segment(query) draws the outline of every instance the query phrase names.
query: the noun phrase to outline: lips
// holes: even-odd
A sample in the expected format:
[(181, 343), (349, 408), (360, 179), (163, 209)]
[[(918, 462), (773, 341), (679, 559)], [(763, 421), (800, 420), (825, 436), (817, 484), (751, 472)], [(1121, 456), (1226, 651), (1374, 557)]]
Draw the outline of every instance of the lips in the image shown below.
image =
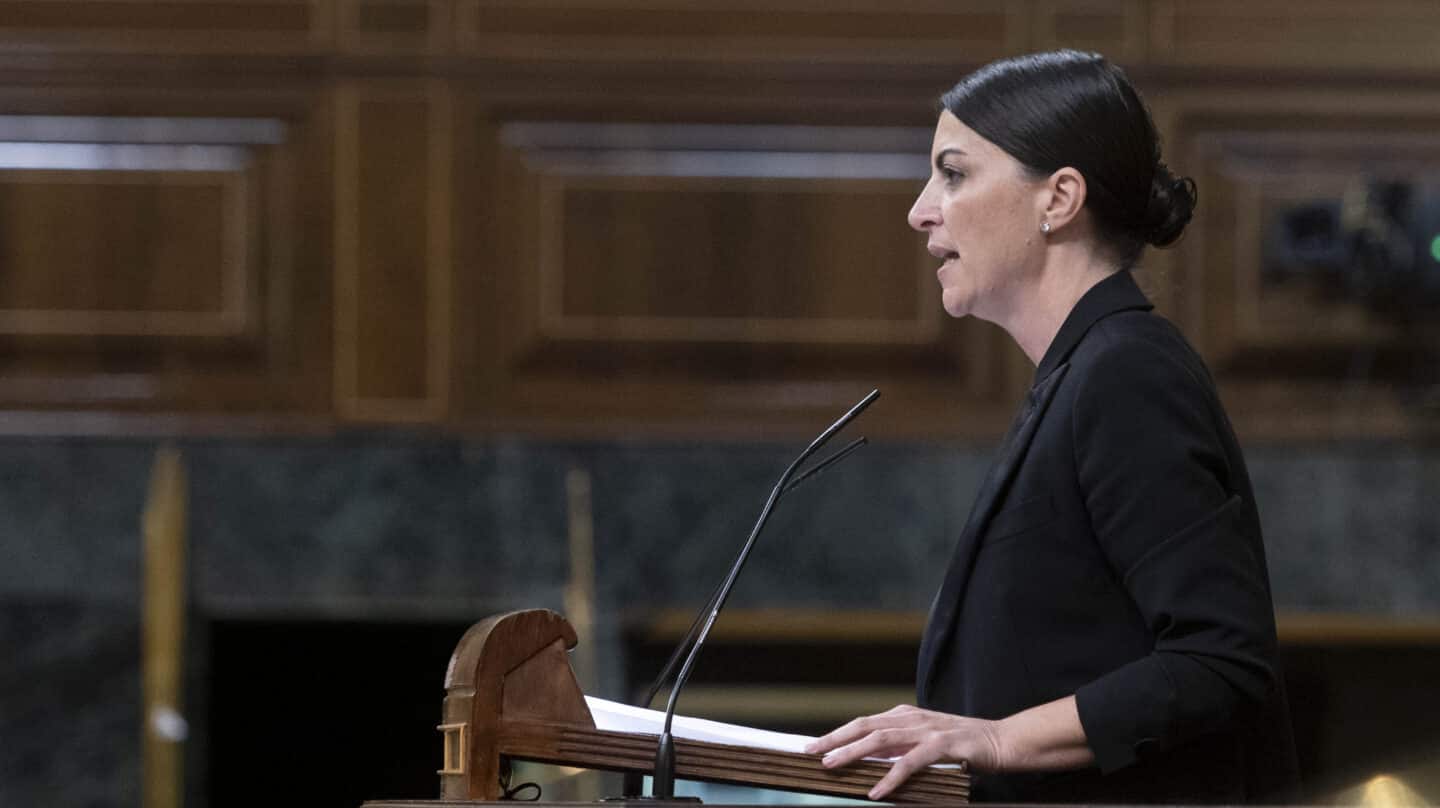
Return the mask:
[(927, 251), (933, 256), (944, 260), (948, 262), (959, 257), (957, 252), (945, 246), (932, 242), (927, 244)]

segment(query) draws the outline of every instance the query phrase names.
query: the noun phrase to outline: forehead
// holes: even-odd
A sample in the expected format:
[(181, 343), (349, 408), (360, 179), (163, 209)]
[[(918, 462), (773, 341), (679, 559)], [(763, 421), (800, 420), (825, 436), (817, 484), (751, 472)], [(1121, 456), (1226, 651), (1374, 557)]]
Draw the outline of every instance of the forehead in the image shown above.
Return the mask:
[(932, 158), (947, 150), (959, 150), (968, 156), (979, 157), (992, 157), (1003, 154), (1000, 149), (967, 126), (947, 110), (943, 110), (938, 119), (932, 143)]

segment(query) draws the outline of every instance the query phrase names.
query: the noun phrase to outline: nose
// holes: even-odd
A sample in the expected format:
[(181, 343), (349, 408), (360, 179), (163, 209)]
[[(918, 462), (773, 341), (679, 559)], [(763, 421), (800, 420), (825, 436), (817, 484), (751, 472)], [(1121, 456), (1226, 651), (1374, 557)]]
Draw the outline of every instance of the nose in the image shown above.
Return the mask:
[(914, 229), (921, 232), (926, 232), (940, 223), (940, 210), (932, 192), (934, 182), (927, 182), (910, 209), (907, 218), (909, 225)]

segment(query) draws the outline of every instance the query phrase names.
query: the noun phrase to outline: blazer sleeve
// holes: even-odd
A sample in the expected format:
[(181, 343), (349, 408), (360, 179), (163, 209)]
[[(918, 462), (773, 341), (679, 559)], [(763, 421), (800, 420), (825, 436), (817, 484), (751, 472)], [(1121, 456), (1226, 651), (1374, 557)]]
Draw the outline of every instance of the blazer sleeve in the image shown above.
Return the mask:
[(1104, 773), (1124, 768), (1143, 756), (1172, 748), (1200, 735), (1231, 726), (1269, 695), (1275, 678), (1276, 641), (1273, 610), (1258, 529), (1244, 514), (1253, 512), (1232, 485), (1225, 438), (1229, 430), (1208, 377), (1153, 343), (1134, 341), (1107, 346), (1083, 380), (1072, 414), (1077, 473), (1096, 537), (1115, 574), (1128, 591), (1153, 640), (1153, 652), (1077, 689), (1078, 713), (1098, 766)]

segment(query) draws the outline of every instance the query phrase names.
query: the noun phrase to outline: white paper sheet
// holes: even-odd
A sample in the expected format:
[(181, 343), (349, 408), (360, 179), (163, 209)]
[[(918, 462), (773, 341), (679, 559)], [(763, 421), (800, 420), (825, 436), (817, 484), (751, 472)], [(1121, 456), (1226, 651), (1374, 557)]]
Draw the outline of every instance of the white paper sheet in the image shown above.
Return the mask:
[[(676, 715), (672, 724), (672, 734), (677, 738), (787, 752), (800, 753), (815, 737), (759, 729), (698, 718)], [(645, 733), (659, 736), (663, 725), (664, 711), (642, 708), (586, 695), (585, 699), (599, 730)], [(958, 764), (933, 764), (928, 768), (943, 769), (959, 768)], [(865, 760), (892, 762), (897, 758), (871, 758)]]
[[(676, 738), (799, 753), (814, 737), (776, 732), (692, 717), (675, 715), (672, 725), (672, 733)], [(659, 735), (663, 726), (664, 713), (658, 710), (646, 709), (594, 697), (586, 696), (586, 701), (595, 720), (597, 729)]]

